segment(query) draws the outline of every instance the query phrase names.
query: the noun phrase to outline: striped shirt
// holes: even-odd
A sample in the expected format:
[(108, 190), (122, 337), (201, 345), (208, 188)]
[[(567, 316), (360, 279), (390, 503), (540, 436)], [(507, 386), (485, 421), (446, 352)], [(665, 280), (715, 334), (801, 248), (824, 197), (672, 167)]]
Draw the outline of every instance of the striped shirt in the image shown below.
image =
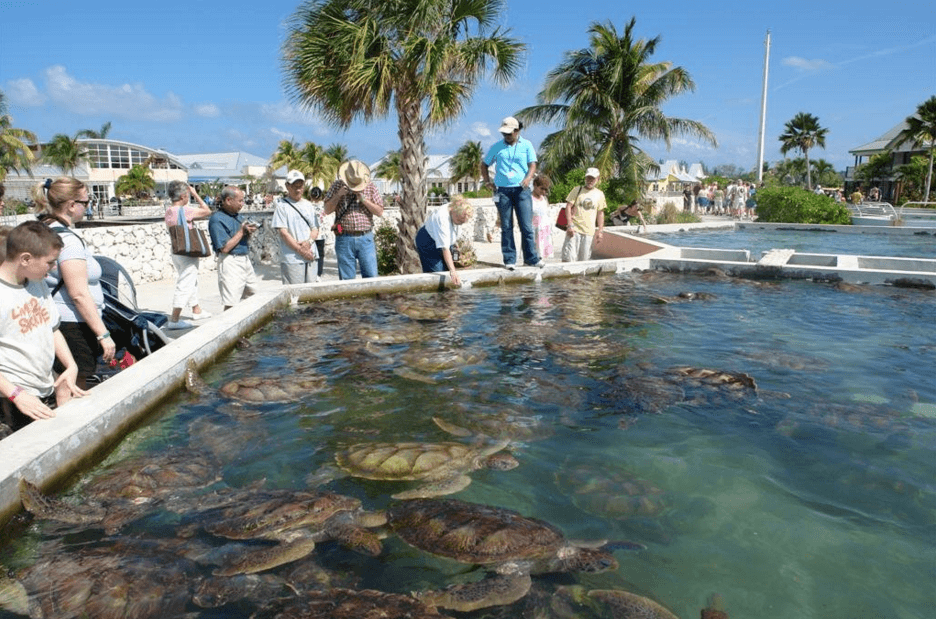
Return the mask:
[[(357, 193), (349, 192), (341, 198), (336, 206), (335, 212), (336, 216), (335, 223), (341, 225), (343, 233), (356, 232), (367, 232), (373, 228), (373, 215), (357, 198)], [(383, 207), (382, 197), (373, 183), (368, 183), (361, 193), (363, 197)], [(344, 183), (336, 179), (325, 194), (325, 202), (329, 201)]]

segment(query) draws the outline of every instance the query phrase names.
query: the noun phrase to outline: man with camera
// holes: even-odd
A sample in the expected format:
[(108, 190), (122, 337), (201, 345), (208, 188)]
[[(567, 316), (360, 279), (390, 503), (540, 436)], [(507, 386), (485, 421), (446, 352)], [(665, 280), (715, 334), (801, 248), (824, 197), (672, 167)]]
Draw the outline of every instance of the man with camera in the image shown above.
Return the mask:
[(218, 199), (220, 209), (211, 215), (208, 224), (209, 233), (217, 261), (218, 281), (224, 311), (242, 299), (250, 296), (256, 292), (257, 278), (249, 254), (249, 237), (261, 226), (259, 222), (245, 219), (240, 213), (244, 206), (244, 192), (238, 188), (230, 185), (223, 189)]
[(338, 173), (338, 179), (332, 183), (325, 196), (324, 211), (325, 215), (335, 212), (335, 251), (338, 263), (339, 279), (344, 280), (354, 279), (359, 264), (362, 278), (378, 277), (376, 248), (373, 231), (373, 218), (381, 216), (384, 210), (383, 200), (376, 186), (371, 182), (369, 169), (362, 161), (350, 160), (341, 164)]

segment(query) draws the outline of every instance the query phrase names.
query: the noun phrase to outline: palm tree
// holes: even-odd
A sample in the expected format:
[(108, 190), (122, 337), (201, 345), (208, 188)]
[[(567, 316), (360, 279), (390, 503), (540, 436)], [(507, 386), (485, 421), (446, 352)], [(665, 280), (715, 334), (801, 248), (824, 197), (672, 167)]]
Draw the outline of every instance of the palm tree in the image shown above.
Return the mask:
[(268, 167), (271, 174), (281, 167), (285, 167), (289, 170), (298, 168), (301, 164), (302, 159), (302, 155), (300, 150), (294, 141), (290, 140), (281, 140), (276, 151), (271, 156), (269, 160)]
[(450, 167), (452, 179), (457, 181), (463, 178), (470, 178), (474, 184), (476, 189), (479, 178), (479, 171), (482, 165), (484, 155), (480, 141), (468, 141), (460, 147), (450, 161)]
[(541, 159), (546, 169), (558, 177), (573, 168), (593, 165), (599, 168), (604, 178), (623, 177), (627, 185), (639, 187), (647, 170), (657, 166), (638, 145), (639, 140), (664, 141), (668, 148), (672, 137), (682, 135), (693, 136), (713, 145), (718, 144), (714, 136), (701, 122), (665, 116), (660, 107), (673, 97), (694, 90), (695, 85), (687, 71), (668, 62), (650, 63), (649, 59), (656, 50), (660, 37), (649, 40), (634, 39), (635, 18), (631, 18), (620, 36), (611, 22), (589, 26), (590, 47), (566, 53), (563, 61), (547, 74), (545, 86), (537, 96), (538, 104), (522, 110), (516, 115), (527, 122), (558, 123), (562, 127), (545, 138), (541, 146)]
[(338, 168), (341, 162), (329, 155), (326, 149), (312, 142), (307, 142), (303, 147), (301, 153), (302, 160), (300, 169), (305, 174), (306, 178), (314, 183), (322, 182), (327, 184), (336, 178)]
[(5, 94), (0, 90), (0, 181), (4, 180), (6, 174), (10, 171), (26, 170), (28, 173), (32, 164), (35, 160), (35, 156), (28, 144), (36, 144), (38, 140), (35, 134), (27, 130), (13, 127), (13, 118), (8, 113), (8, 108)]
[(811, 162), (813, 172), (815, 173), (815, 177), (817, 184), (827, 186), (838, 186), (842, 179), (836, 171), (833, 164), (824, 159), (819, 159)]
[(338, 143), (334, 143), (326, 148), (326, 153), (340, 164), (349, 159), (348, 149), (345, 145)]
[(155, 180), (152, 175), (152, 171), (148, 167), (141, 165), (134, 165), (127, 173), (119, 178), (115, 184), (115, 192), (119, 195), (131, 195), (135, 197), (142, 197), (148, 195), (155, 187)]
[(399, 150), (388, 151), (378, 164), (373, 172), (375, 176), (393, 182), (398, 183), (401, 179), (401, 154)]
[(909, 141), (915, 146), (920, 147), (928, 145), (929, 161), (924, 192), (923, 191), (924, 201), (929, 201), (932, 180), (934, 161), (934, 155), (936, 155), (936, 94), (919, 105), (915, 114), (906, 118), (907, 127), (898, 135), (899, 143)]
[(820, 127), (818, 117), (808, 113), (800, 112), (785, 124), (784, 132), (779, 138), (782, 144), (781, 153), (785, 154), (792, 150), (801, 150), (805, 160), (807, 189), (812, 190), (809, 158), (808, 151), (815, 146), (825, 148), (825, 139), (828, 129)]
[(315, 109), (336, 127), (347, 128), (354, 122), (385, 118), (392, 110), (396, 112), (401, 148), (401, 175), (402, 193), (399, 254), (402, 273), (420, 271), (414, 238), (425, 217), (427, 203), (425, 134), (431, 127), (447, 125), (461, 114), (481, 79), (492, 69), (494, 80), (506, 85), (518, 70), (525, 45), (494, 26), (501, 18), (504, 0), (310, 0), (299, 7), (290, 22), (281, 55), (289, 94), (301, 107)]
[(89, 129), (81, 130), (76, 133), (76, 138), (100, 139), (105, 140), (111, 129), (111, 122), (109, 121), (102, 125), (100, 131), (97, 131)]
[(48, 144), (44, 145), (42, 152), (42, 159), (52, 165), (59, 167), (66, 174), (72, 173), (81, 163), (89, 160), (89, 154), (86, 148), (79, 143), (77, 137), (71, 137), (65, 134), (56, 134)]

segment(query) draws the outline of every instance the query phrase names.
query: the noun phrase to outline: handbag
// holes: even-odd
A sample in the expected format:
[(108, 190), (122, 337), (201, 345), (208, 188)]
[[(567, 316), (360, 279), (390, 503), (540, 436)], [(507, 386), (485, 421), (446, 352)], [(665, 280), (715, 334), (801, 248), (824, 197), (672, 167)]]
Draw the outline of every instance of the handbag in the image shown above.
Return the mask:
[(189, 226), (184, 215), (184, 207), (178, 207), (178, 224), (168, 227), (171, 241), (171, 250), (173, 254), (194, 257), (207, 257), (211, 255), (210, 246), (202, 230), (194, 226)]
[[(556, 221), (555, 226), (560, 229), (564, 231), (568, 229), (569, 223), (566, 216), (566, 210), (564, 205), (559, 211)], [(575, 208), (574, 204), (581, 192), (582, 187), (580, 185), (577, 192), (575, 196), (572, 200), (573, 205), (573, 209)]]

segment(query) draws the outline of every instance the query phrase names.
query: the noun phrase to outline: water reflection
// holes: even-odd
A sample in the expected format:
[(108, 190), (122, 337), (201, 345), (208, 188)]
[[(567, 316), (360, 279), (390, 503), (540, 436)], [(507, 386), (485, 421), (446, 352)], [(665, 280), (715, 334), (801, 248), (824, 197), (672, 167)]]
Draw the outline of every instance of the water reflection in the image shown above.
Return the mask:
[[(197, 395), (180, 394), (151, 425), (135, 433), (103, 466), (87, 473), (2, 551), (2, 564), (19, 572), (14, 588), (40, 608), (47, 597), (101, 589), (102, 578), (134, 592), (152, 589), (146, 602), (164, 609), (157, 615), (106, 597), (99, 603), (123, 608), (111, 616), (263, 616), (324, 603), (321, 592), (335, 586), (350, 613), (375, 602), (414, 612), (410, 598), (380, 597), (475, 583), (491, 575), (483, 568), (415, 548), (388, 530), (375, 557), (354, 542), (371, 539), (349, 515), (401, 508), (391, 497), (426, 482), (399, 474), (424, 455), (423, 470), (467, 474), (471, 483), (453, 495), (460, 501), (541, 520), (568, 540), (607, 541), (619, 569), (532, 577), (530, 592), (517, 602), (460, 615), (468, 617), (602, 617), (635, 600), (621, 592), (654, 600), (683, 617), (695, 617), (717, 591), (732, 617), (925, 616), (932, 604), (936, 480), (936, 352), (930, 333), (936, 314), (932, 293), (878, 288), (854, 291), (804, 282), (760, 284), (713, 275), (698, 277), (653, 273), (426, 295), (345, 300), (308, 306), (284, 313), (202, 377), (206, 384)], [(382, 475), (318, 475), (360, 445), (383, 445), (385, 461), (400, 467)], [(495, 447), (520, 463), (515, 468), (479, 469), (456, 458)], [(337, 521), (307, 519), (323, 496), (342, 497)], [(481, 508), (446, 502), (445, 522)], [(257, 574), (227, 569), (259, 554)], [(86, 509), (98, 518), (61, 524), (65, 514)], [(51, 590), (37, 584), (38, 571), (60, 576)], [(147, 573), (158, 563), (168, 567), (165, 577)], [(277, 535), (242, 533), (272, 526)], [(641, 551), (619, 544), (626, 539), (647, 547)], [(523, 559), (531, 552), (530, 538), (522, 538)], [(126, 516), (105, 525), (102, 514)], [(376, 468), (365, 458), (356, 469)]]

